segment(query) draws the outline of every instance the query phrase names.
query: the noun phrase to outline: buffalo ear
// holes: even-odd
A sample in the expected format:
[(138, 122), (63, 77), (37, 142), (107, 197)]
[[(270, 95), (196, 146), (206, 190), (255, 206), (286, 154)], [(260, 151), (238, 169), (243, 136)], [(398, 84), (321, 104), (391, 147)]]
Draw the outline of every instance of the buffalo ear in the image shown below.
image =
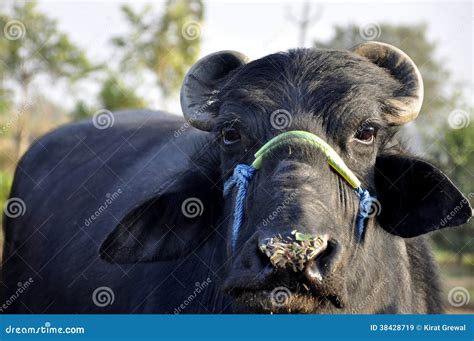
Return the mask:
[(208, 131), (212, 129), (217, 109), (216, 106), (217, 101), (215, 94), (219, 92), (222, 81), (232, 72), (248, 62), (248, 58), (241, 53), (234, 51), (221, 51), (209, 55), (196, 62), (187, 73), (183, 82), (181, 90), (180, 99), (184, 117), (189, 124), (200, 130)]
[(191, 253), (208, 239), (213, 230), (214, 217), (220, 209), (218, 204), (222, 195), (209, 180), (209, 174), (203, 174), (201, 170), (191, 170), (182, 175), (176, 173), (176, 177), (155, 194), (142, 200), (128, 211), (102, 244), (99, 251), (101, 257), (107, 261), (117, 263), (131, 263), (175, 260)]
[(468, 200), (442, 171), (427, 162), (398, 155), (386, 155), (377, 157), (375, 173), (375, 181), (378, 199), (382, 208), (378, 219), (381, 226), (390, 233), (406, 238), (414, 237), (446, 227), (461, 225), (467, 222), (472, 217), (472, 209)]
[(384, 43), (372, 41), (364, 43), (353, 48), (352, 52), (362, 57), (366, 58), (371, 62), (387, 71), (394, 78), (400, 82), (401, 88), (394, 94), (392, 98), (388, 99), (385, 104), (386, 109), (383, 117), (386, 122), (391, 125), (402, 125), (413, 120), (418, 116), (423, 102), (424, 90), (422, 77), (415, 63), (402, 51), (394, 46)]

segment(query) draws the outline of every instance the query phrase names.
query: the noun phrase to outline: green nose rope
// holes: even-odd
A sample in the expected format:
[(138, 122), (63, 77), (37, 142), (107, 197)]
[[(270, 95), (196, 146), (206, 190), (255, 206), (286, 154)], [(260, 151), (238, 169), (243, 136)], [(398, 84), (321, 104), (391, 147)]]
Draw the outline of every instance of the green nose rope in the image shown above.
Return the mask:
[(339, 155), (336, 153), (332, 147), (319, 137), (309, 132), (296, 130), (286, 132), (276, 136), (263, 145), (255, 154), (255, 159), (251, 165), (240, 164), (235, 167), (233, 174), (224, 185), (224, 195), (228, 195), (233, 187), (237, 185), (237, 191), (234, 210), (232, 233), (232, 248), (235, 249), (238, 233), (243, 222), (244, 218), (244, 206), (249, 184), (258, 169), (260, 169), (265, 158), (270, 152), (276, 148), (289, 142), (298, 142), (311, 145), (323, 152), (327, 159), (328, 163), (338, 174), (342, 176), (355, 191), (360, 200), (359, 210), (356, 221), (356, 232), (360, 241), (362, 238), (365, 226), (365, 220), (370, 214), (373, 197), (370, 196), (369, 192), (361, 187), (361, 183), (355, 175), (346, 165)]

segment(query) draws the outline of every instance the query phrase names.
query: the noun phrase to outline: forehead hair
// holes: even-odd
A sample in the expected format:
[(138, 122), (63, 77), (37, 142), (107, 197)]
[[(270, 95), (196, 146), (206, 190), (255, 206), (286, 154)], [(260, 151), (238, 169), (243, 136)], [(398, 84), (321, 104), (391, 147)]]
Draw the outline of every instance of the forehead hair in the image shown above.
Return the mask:
[(330, 115), (343, 116), (369, 112), (378, 112), (383, 109), (383, 103), (400, 89), (401, 85), (397, 80), (390, 76), (388, 71), (375, 65), (367, 60), (347, 51), (339, 50), (311, 49), (294, 49), (289, 51), (269, 55), (263, 58), (250, 62), (229, 75), (224, 81), (223, 86), (218, 96), (220, 102), (232, 101), (241, 104), (252, 110), (267, 114), (279, 109), (286, 109), (295, 116), (308, 115), (319, 116), (324, 119)]

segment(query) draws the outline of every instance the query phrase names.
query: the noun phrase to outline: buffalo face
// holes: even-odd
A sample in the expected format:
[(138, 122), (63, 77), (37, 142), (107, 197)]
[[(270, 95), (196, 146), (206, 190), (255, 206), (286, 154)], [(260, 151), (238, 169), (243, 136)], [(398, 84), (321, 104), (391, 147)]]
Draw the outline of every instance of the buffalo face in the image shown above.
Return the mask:
[[(287, 130), (304, 130), (314, 133), (330, 144), (371, 193), (379, 198), (373, 204), (373, 213), (367, 224), (364, 239), (356, 238), (355, 223), (360, 200), (343, 178), (331, 169), (321, 151), (301, 144), (285, 144), (272, 152), (250, 183), (244, 211), (245, 217), (236, 238), (235, 251), (228, 240), (228, 255), (232, 259), (224, 288), (237, 299), (235, 307), (242, 311), (265, 312), (341, 312), (354, 307), (354, 303), (367, 296), (374, 281), (381, 282), (386, 274), (383, 268), (368, 264), (379, 262), (393, 268), (397, 267), (393, 259), (404, 257), (403, 237), (414, 237), (439, 227), (437, 207), (446, 212), (454, 201), (464, 199), (455, 187), (434, 167), (421, 161), (396, 156), (389, 153), (391, 140), (398, 127), (416, 118), (420, 110), (423, 97), (423, 84), (419, 71), (409, 57), (395, 47), (379, 43), (368, 43), (357, 47), (352, 51), (327, 51), (303, 49), (271, 55), (249, 63), (242, 54), (230, 51), (213, 54), (199, 61), (189, 72), (182, 89), (181, 98), (184, 113), (190, 124), (213, 135), (220, 146), (220, 169), (224, 180), (230, 177), (237, 163), (252, 164), (254, 152), (273, 137)], [(224, 213), (231, 237), (236, 190), (226, 199)], [(460, 221), (467, 219), (471, 212), (466, 212)], [(411, 201), (412, 206), (406, 205), (405, 199)]]

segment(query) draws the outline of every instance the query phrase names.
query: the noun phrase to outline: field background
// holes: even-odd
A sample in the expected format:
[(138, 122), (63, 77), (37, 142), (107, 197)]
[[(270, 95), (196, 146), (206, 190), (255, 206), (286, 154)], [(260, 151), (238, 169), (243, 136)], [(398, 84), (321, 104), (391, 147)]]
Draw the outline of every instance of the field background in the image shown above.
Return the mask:
[[(100, 112), (131, 108), (164, 109), (179, 113), (179, 88), (186, 70), (200, 57), (218, 50), (229, 49), (240, 50), (254, 59), (270, 53), (295, 47), (347, 48), (368, 40), (378, 40), (396, 45), (409, 54), (419, 67), (425, 82), (425, 100), (419, 119), (403, 129), (399, 139), (414, 153), (440, 166), (472, 201), (474, 164), (474, 126), (472, 122), (473, 94), (473, 6), (471, 1), (428, 1), (421, 3), (393, 2), (307, 2), (289, 1), (226, 2), (190, 0), (143, 2), (105, 1), (86, 2), (46, 1), (17, 1), (8, 0), (0, 2), (0, 208), (5, 206), (17, 161), (34, 140), (61, 124), (89, 118)], [(465, 226), (432, 234), (432, 242), (442, 275), (445, 297), (450, 313), (474, 313), (474, 235), (472, 222)], [(468, 293), (465, 304), (458, 306), (448, 299), (450, 291), (460, 289)], [(3, 234), (0, 234), (0, 250), (3, 244)]]

